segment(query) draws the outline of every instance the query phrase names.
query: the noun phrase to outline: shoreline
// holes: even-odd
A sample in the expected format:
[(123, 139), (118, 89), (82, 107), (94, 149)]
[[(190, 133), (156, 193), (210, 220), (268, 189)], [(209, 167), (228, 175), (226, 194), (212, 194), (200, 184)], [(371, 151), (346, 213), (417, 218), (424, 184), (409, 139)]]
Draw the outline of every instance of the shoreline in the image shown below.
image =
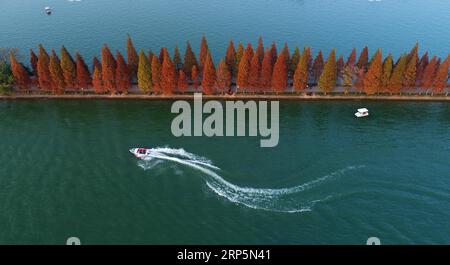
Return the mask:
[[(222, 95), (204, 95), (203, 93), (202, 98), (208, 100), (273, 100), (288, 101), (329, 100), (354, 100), (375, 101), (379, 100), (400, 101), (450, 101), (450, 96), (440, 95), (435, 96), (427, 95), (372, 95), (368, 96), (363, 94), (359, 95), (296, 95), (252, 94)], [(13, 94), (11, 95), (0, 95), (0, 100), (46, 100), (50, 99), (79, 100), (97, 99), (120, 100), (128, 99), (137, 100), (194, 100), (194, 94), (157, 95), (133, 94), (119, 95), (75, 94), (54, 95), (36, 94)]]

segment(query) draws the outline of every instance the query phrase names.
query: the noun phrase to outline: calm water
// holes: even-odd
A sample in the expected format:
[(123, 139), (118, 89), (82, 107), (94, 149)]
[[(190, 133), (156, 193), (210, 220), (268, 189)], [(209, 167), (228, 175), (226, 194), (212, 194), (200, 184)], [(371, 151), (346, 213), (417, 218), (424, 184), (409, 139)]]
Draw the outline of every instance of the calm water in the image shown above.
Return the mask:
[[(445, 103), (366, 102), (283, 102), (281, 106), (280, 143), (276, 148), (261, 150), (258, 138), (174, 138), (170, 132), (170, 102), (129, 101), (0, 101), (0, 243), (40, 243), (63, 244), (69, 236), (79, 236), (83, 243), (221, 243), (364, 244), (368, 237), (377, 236), (385, 243), (450, 243), (450, 136), (450, 106)], [(201, 35), (205, 32), (216, 59), (223, 55), (229, 39), (255, 42), (261, 34), (267, 43), (275, 40), (280, 46), (286, 40), (291, 47), (307, 45), (326, 51), (333, 47), (346, 56), (351, 48), (368, 44), (371, 48), (380, 47), (397, 55), (420, 41), (421, 49), (446, 57), (450, 46), (448, 11), (450, 1), (383, 0), (379, 2), (351, 0), (260, 0), (238, 1), (199, 0), (143, 1), (83, 0), (79, 3), (60, 0), (0, 0), (3, 12), (0, 18), (0, 47), (19, 47), (24, 54), (41, 42), (48, 48), (59, 48), (63, 43), (72, 51), (78, 50), (86, 56), (97, 55), (101, 45), (106, 42), (114, 49), (123, 49), (127, 32), (131, 34), (138, 48), (183, 47), (188, 39), (197, 51)], [(137, 146), (158, 147), (162, 158), (143, 162), (132, 157), (128, 149)], [(371, 118), (358, 120), (353, 117), (354, 110), (363, 105), (371, 110)], [(54, 12), (50, 17), (42, 12), (45, 5), (53, 6)]]
[[(46, 243), (63, 244), (69, 236), (79, 236), (84, 243), (224, 243), (363, 244), (369, 236), (378, 236), (385, 244), (436, 243), (450, 243), (450, 196), (450, 137), (450, 106), (445, 103), (419, 103), (363, 102), (373, 112), (369, 119), (354, 119), (353, 111), (362, 102), (281, 102), (280, 141), (278, 147), (261, 150), (258, 138), (174, 138), (170, 131), (171, 115), (169, 102), (132, 101), (2, 101), (0, 105), (0, 243)], [(145, 162), (136, 160), (127, 150), (137, 146), (158, 147), (167, 159), (155, 159)]]
[[(353, 46), (359, 49), (364, 45), (368, 44), (372, 51), (379, 47), (397, 55), (410, 49), (416, 41), (420, 41), (422, 51), (427, 50), (440, 56), (446, 56), (450, 51), (449, 19), (450, 1), (434, 0), (381, 0), (380, 2), (368, 0), (189, 0), (81, 0), (81, 2), (72, 2), (65, 0), (0, 0), (1, 10), (8, 10), (0, 15), (0, 47), (19, 47), (26, 55), (29, 49), (42, 42), (47, 48), (59, 48), (63, 44), (72, 51), (79, 50), (87, 57), (99, 54), (100, 47), (106, 42), (114, 49), (123, 49), (127, 33), (131, 34), (138, 48), (158, 50), (162, 46), (168, 46), (172, 52), (175, 45), (179, 45), (183, 52), (186, 40), (190, 40), (194, 49), (198, 50), (202, 32), (206, 35), (216, 61), (224, 55), (229, 39), (256, 44), (258, 36), (262, 35), (267, 44), (275, 40), (280, 47), (286, 40), (291, 47), (308, 45), (312, 46), (315, 53), (321, 48), (327, 53), (333, 46), (346, 57)], [(48, 5), (54, 8), (54, 13), (50, 16), (45, 15), (43, 8)]]

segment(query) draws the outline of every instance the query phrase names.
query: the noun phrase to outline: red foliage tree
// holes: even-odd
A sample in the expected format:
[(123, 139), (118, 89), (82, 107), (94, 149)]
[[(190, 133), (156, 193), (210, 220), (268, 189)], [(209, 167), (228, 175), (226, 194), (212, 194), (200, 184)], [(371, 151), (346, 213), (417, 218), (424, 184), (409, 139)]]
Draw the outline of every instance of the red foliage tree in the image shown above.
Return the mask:
[(92, 84), (95, 92), (99, 94), (103, 93), (106, 91), (103, 87), (102, 78), (102, 72), (100, 68), (99, 64), (94, 64), (94, 67), (92, 80)]
[(225, 60), (229, 71), (232, 76), (235, 76), (237, 72), (236, 65), (236, 52), (234, 46), (234, 44), (232, 40), (230, 40), (226, 53), (226, 58)]
[(128, 34), (127, 45), (126, 53), (127, 57), (127, 67), (129, 71), (130, 78), (136, 78), (137, 71), (139, 60), (139, 58), (136, 50), (133, 44), (131, 37)]
[(178, 79), (178, 83), (177, 85), (180, 92), (184, 93), (188, 89), (189, 85), (186, 74), (185, 74), (183, 70), (179, 70)]
[(38, 58), (32, 49), (30, 49), (30, 64), (32, 68), (34, 76), (37, 77), (38, 72), (37, 69)]
[(64, 93), (64, 90), (66, 86), (64, 79), (63, 71), (60, 64), (60, 60), (55, 51), (53, 50), (52, 49), (52, 54), (50, 58), (49, 66), (49, 70), (52, 82), (52, 92), (55, 94), (60, 94)]
[(231, 85), (231, 74), (229, 70), (229, 66), (226, 62), (226, 60), (222, 59), (219, 64), (218, 66), (217, 73), (217, 87), (221, 93), (223, 93), (229, 90)]
[(189, 42), (187, 42), (186, 47), (184, 58), (184, 64), (183, 69), (186, 74), (186, 75), (190, 77), (192, 74), (192, 67), (195, 66), (193, 65), (198, 66), (197, 60), (195, 55), (193, 51)]
[(117, 66), (116, 69), (116, 83), (117, 91), (120, 93), (127, 94), (129, 89), (131, 88), (131, 80), (130, 71), (128, 68), (127, 64), (124, 59), (122, 55), (119, 51), (116, 51)]
[(239, 66), (236, 83), (238, 88), (243, 90), (244, 92), (248, 87), (248, 79), (250, 68), (250, 61), (252, 54), (253, 53), (251, 49), (247, 48), (244, 52), (244, 53), (240, 61)]
[(261, 70), (259, 85), (260, 85), (261, 92), (265, 92), (270, 91), (271, 87), (272, 73), (273, 66), (272, 68), (272, 53), (270, 49), (266, 49), (262, 63)]
[(277, 52), (277, 48), (275, 42), (273, 42), (271, 46), (271, 55), (272, 69), (273, 67), (276, 62), (278, 57)]
[(312, 67), (314, 82), (318, 82), (318, 81), (323, 70), (324, 65), (324, 61), (322, 53), (322, 51), (319, 51), (319, 52), (315, 59)]
[(442, 93), (445, 87), (446, 88), (448, 84), (449, 72), (449, 56), (439, 67), (436, 74), (433, 85), (433, 93)]
[(280, 51), (280, 55), (278, 57), (273, 69), (272, 80), (272, 88), (276, 93), (283, 92), (286, 88), (288, 84), (287, 67), (285, 57), (285, 53)]
[(195, 65), (193, 65), (191, 72), (192, 86), (194, 90), (198, 90), (199, 86), (199, 74), (198, 67)]
[(153, 56), (152, 61), (151, 68), (152, 66), (152, 76), (153, 90), (155, 94), (158, 94), (162, 92), (161, 81), (161, 64), (157, 56)]
[(349, 56), (345, 65), (346, 66), (352, 67), (355, 66), (356, 60), (356, 50), (357, 49), (353, 48)]
[(102, 74), (102, 82), (103, 88), (112, 93), (114, 93), (116, 89), (116, 69), (117, 65), (113, 55), (110, 50), (108, 46), (105, 44), (101, 51), (101, 62), (102, 68), (101, 66)]
[(256, 47), (256, 51), (255, 53), (258, 59), (260, 64), (261, 64), (264, 57), (264, 46), (263, 42), (262, 37), (259, 37), (258, 44), (257, 49)]
[(426, 52), (421, 58), (417, 66), (416, 73), (416, 84), (419, 85), (421, 84), (423, 75), (426, 67), (428, 64), (429, 63), (428, 52)]
[(213, 61), (212, 60), (210, 52), (208, 52), (206, 56), (205, 61), (203, 73), (202, 86), (203, 93), (208, 94), (214, 94), (216, 89), (216, 73)]
[(248, 86), (250, 90), (254, 92), (260, 89), (260, 82), (259, 84), (260, 79), (261, 65), (256, 52), (255, 54), (251, 60), (248, 78)]
[(439, 64), (438, 60), (436, 56), (434, 56), (430, 61), (428, 65), (425, 67), (423, 75), (421, 79), (421, 87), (426, 88), (426, 89), (431, 88), (435, 78), (436, 72), (439, 66)]
[(366, 45), (361, 52), (360, 56), (356, 65), (359, 69), (364, 69), (364, 71), (367, 71), (368, 65), (368, 48)]
[(86, 89), (90, 87), (92, 83), (91, 76), (88, 68), (84, 60), (78, 51), (76, 54), (76, 88), (81, 89)]
[(29, 90), (31, 86), (31, 80), (28, 74), (23, 65), (18, 62), (13, 52), (10, 52), (10, 60), (11, 70), (14, 78), (15, 84), (17, 88), (25, 90)]
[(52, 81), (49, 69), (50, 58), (48, 54), (42, 45), (39, 45), (39, 53), (37, 66), (38, 80), (39, 86), (42, 90), (46, 91), (50, 91), (52, 88)]
[(164, 54), (164, 59), (162, 64), (161, 75), (161, 88), (164, 95), (170, 95), (174, 93), (176, 89), (177, 83), (175, 68), (175, 66), (170, 57), (168, 52), (165, 49)]
[(203, 35), (201, 41), (199, 57), (200, 55), (200, 67), (203, 68), (204, 66), (207, 54), (209, 51), (208, 45), (207, 42), (205, 35)]

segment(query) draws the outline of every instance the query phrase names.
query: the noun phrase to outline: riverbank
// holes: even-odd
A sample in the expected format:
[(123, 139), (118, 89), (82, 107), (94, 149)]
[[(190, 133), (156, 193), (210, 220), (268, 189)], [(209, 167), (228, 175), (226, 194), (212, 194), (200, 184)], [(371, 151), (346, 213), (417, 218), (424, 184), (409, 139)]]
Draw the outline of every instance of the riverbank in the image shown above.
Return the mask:
[[(229, 95), (203, 95), (203, 99), (215, 100), (381, 100), (404, 101), (450, 101), (450, 96), (440, 95), (433, 96), (429, 95), (420, 95), (416, 94), (406, 95), (375, 95), (353, 94), (334, 94), (328, 95), (316, 94), (312, 95), (304, 94), (241, 94)], [(36, 100), (59, 99), (69, 100), (92, 99), (125, 100), (123, 99), (150, 100), (192, 100), (194, 94), (157, 95), (136, 94), (116, 95), (105, 94), (101, 95), (97, 94), (66, 94), (62, 95), (40, 94), (12, 94), (10, 95), (0, 95), (0, 100)]]

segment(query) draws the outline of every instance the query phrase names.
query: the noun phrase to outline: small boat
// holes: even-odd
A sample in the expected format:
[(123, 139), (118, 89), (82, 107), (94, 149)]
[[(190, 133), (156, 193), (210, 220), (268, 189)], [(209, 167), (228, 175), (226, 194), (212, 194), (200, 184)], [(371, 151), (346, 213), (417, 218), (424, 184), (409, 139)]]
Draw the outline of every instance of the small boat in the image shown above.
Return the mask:
[(131, 153), (138, 158), (141, 159), (148, 155), (152, 152), (152, 150), (148, 148), (133, 148), (129, 150), (130, 152)]
[(367, 108), (359, 108), (361, 109), (357, 109), (357, 111), (354, 115), (358, 118), (365, 117), (369, 116), (369, 113)]
[(51, 7), (47, 6), (44, 8), (44, 9), (48, 16), (49, 15), (53, 12), (52, 11)]

